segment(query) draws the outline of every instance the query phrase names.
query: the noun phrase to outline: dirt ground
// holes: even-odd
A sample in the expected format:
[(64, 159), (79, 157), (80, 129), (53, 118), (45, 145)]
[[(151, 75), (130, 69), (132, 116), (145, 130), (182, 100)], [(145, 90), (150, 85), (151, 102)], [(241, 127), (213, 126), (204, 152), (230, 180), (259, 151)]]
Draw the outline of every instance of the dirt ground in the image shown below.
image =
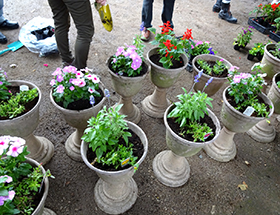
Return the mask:
[[(273, 215), (280, 214), (280, 163), (279, 121), (273, 121), (277, 134), (273, 142), (265, 144), (254, 141), (246, 134), (236, 134), (234, 138), (237, 148), (237, 155), (235, 159), (226, 163), (221, 163), (213, 160), (203, 150), (194, 156), (187, 159), (191, 166), (191, 174), (189, 180), (184, 186), (177, 188), (170, 188), (163, 185), (154, 177), (152, 166), (152, 161), (157, 154), (167, 148), (165, 141), (165, 127), (162, 119), (155, 119), (146, 115), (141, 109), (141, 101), (153, 92), (154, 86), (148, 77), (141, 91), (133, 98), (133, 102), (140, 108), (142, 116), (139, 126), (143, 129), (147, 136), (149, 143), (148, 155), (134, 176), (139, 189), (138, 198), (134, 206), (124, 214), (128, 215), (153, 214), (160, 215), (164, 214), (213, 215)], [(64, 144), (69, 135), (74, 131), (65, 121), (62, 116), (51, 103), (49, 98), (51, 74), (57, 67), (61, 66), (61, 61), (58, 55), (41, 57), (24, 47), (19, 50), (0, 56), (0, 67), (7, 72), (9, 80), (21, 79), (31, 81), (41, 89), (43, 95), (43, 99), (40, 109), (40, 122), (34, 133), (50, 140), (55, 145), (55, 153), (52, 159), (45, 167), (50, 169), (52, 173), (56, 178), (50, 181), (50, 188), (46, 206), (54, 211), (59, 215), (74, 215), (105, 214), (96, 205), (93, 198), (94, 187), (99, 177), (83, 163), (73, 161), (66, 155)], [(218, 14), (212, 12), (213, 0), (176, 0), (174, 15), (175, 33), (181, 36), (187, 27), (193, 29), (193, 37), (197, 40), (210, 41), (217, 54), (239, 67), (241, 72), (249, 72), (254, 62), (247, 60), (248, 49), (252, 47), (255, 42), (268, 42), (269, 37), (254, 30), (253, 39), (246, 49), (239, 52), (233, 49), (233, 40), (243, 27), (248, 27), (249, 12), (259, 4), (269, 2), (258, 0), (233, 0), (231, 9), (234, 16), (238, 18), (238, 24), (230, 24), (218, 18)], [(113, 92), (111, 81), (105, 63), (108, 57), (114, 54), (117, 48), (125, 43), (131, 44), (135, 34), (139, 33), (139, 26), (141, 22), (141, 11), (142, 1), (122, 0), (110, 0), (110, 4), (114, 25), (113, 31), (109, 33), (102, 26), (97, 13), (93, 7), (95, 31), (88, 59), (88, 67), (93, 68), (94, 72), (99, 75), (108, 89)], [(4, 14), (8, 19), (18, 21), (21, 27), (33, 18), (39, 16), (52, 19), (52, 15), (47, 0), (5, 0)], [(176, 101), (176, 95), (182, 93), (181, 87), (190, 88), (192, 74), (186, 71), (173, 87), (169, 88), (167, 97), (172, 101)], [(162, 0), (155, 0), (153, 26), (158, 28), (161, 24), (160, 15), (162, 8)], [(222, 92), (225, 86), (213, 98), (214, 111), (218, 118), (222, 104)], [(20, 29), (11, 31), (1, 31), (8, 37), (8, 44), (17, 40)], [(70, 33), (71, 47), (73, 50), (76, 32), (73, 24)], [(237, 187), (244, 182), (249, 186), (244, 192)], [(116, 103), (120, 97), (116, 94), (111, 97), (112, 103)], [(153, 46), (147, 43), (146, 51)], [(11, 68), (10, 64), (17, 64), (16, 68)], [(7, 45), (0, 45), (0, 49), (4, 49)], [(250, 162), (248, 166), (245, 161)]]

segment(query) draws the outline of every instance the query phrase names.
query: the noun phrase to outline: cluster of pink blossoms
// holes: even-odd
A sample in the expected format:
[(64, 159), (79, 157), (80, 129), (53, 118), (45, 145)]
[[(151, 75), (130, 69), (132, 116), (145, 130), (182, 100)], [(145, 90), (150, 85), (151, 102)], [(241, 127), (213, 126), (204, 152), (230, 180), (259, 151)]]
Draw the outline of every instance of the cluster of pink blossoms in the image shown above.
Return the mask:
[[(25, 140), (21, 138), (17, 137), (5, 136), (1, 136), (0, 139), (0, 156), (3, 155), (4, 152), (7, 152), (4, 154), (14, 157), (16, 157), (23, 152), (23, 149), (25, 144)], [(11, 190), (10, 189), (7, 196), (0, 196), (0, 206), (3, 205), (4, 205), (4, 201), (9, 200), (13, 200), (13, 199), (15, 195), (15, 191)], [(12, 177), (11, 177), (7, 175), (2, 175), (4, 176), (0, 176), (0, 183), (9, 183), (13, 181)]]
[[(86, 80), (90, 80), (94, 83), (99, 83), (100, 79), (95, 75), (89, 74), (89, 73), (85, 75), (83, 72), (89, 72), (87, 71), (89, 70), (85, 69), (78, 71), (76, 67), (72, 66), (68, 66), (61, 69), (62, 68), (57, 68), (52, 74), (55, 78), (51, 80), (50, 85), (53, 86), (56, 84), (58, 85), (56, 89), (57, 94), (58, 93), (63, 93), (65, 89), (64, 85), (65, 81), (70, 83), (72, 85), (69, 87), (70, 91), (71, 91), (75, 90), (75, 86), (80, 87), (80, 88), (86, 86)], [(88, 91), (91, 93), (95, 91), (96, 90), (90, 87), (89, 86)], [(73, 76), (73, 74), (76, 76), (69, 78), (69, 75)], [(58, 83), (62, 83), (60, 84), (59, 85)], [(68, 75), (68, 80), (67, 78)]]
[[(134, 46), (133, 45), (129, 46), (127, 44), (127, 48), (123, 47), (118, 47), (117, 52), (115, 54), (117, 57), (121, 55), (125, 56), (124, 57), (132, 59), (131, 67), (133, 70), (137, 70), (142, 64), (142, 60), (141, 58), (136, 51), (137, 48)], [(114, 57), (113, 62), (116, 63), (117, 59), (115, 58)]]

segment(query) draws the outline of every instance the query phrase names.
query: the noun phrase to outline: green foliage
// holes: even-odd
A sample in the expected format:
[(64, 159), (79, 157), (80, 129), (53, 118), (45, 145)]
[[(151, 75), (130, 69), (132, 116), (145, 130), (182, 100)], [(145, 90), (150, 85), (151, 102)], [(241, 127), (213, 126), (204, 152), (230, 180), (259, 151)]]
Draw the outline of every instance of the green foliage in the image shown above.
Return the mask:
[[(96, 117), (93, 117), (88, 120), (88, 127), (86, 128), (82, 137), (82, 140), (89, 143), (89, 147), (95, 152), (97, 158), (97, 162), (105, 164), (110, 163), (116, 168), (121, 165), (122, 160), (125, 159), (128, 154), (130, 155), (131, 149), (132, 146), (129, 143), (128, 137), (131, 137), (131, 133), (127, 131), (128, 127), (126, 122), (124, 119), (126, 116), (119, 113), (118, 111), (121, 109), (122, 105), (117, 105), (114, 110), (111, 106), (108, 110), (105, 105), (102, 110), (99, 111)], [(119, 145), (119, 141), (121, 138), (125, 140), (126, 146), (120, 147)], [(134, 158), (131, 154), (130, 158), (131, 164), (134, 165), (133, 161), (134, 161), (138, 158)]]
[(9, 96), (11, 97), (7, 100), (1, 101), (0, 104), (0, 115), (1, 117), (14, 118), (19, 115), (25, 111), (25, 105), (29, 102), (33, 100), (37, 97), (38, 97), (38, 92), (36, 88), (33, 88), (33, 89), (26, 91), (21, 91), (15, 95)]
[(279, 42), (275, 44), (275, 48), (271, 50), (268, 51), (275, 57), (280, 59), (280, 42)]
[(264, 49), (266, 45), (267, 44), (259, 43), (254, 43), (254, 47), (253, 47), (249, 50), (249, 54), (254, 55), (252, 56), (257, 56), (258, 52), (260, 55), (264, 55)]
[(280, 88), (280, 81), (279, 81), (275, 84), (277, 84), (278, 88)]
[(273, 4), (270, 3), (266, 4), (260, 4), (252, 11), (249, 14), (255, 13), (257, 18), (257, 16), (263, 16), (265, 21), (266, 21), (273, 24), (275, 19), (278, 17), (280, 17), (280, 9), (279, 7), (280, 3), (275, 3)]
[(274, 20), (274, 24), (271, 25), (275, 27), (276, 27), (275, 33), (276, 31), (276, 34), (279, 30), (280, 32), (280, 17), (278, 17)]
[(194, 40), (195, 45), (192, 45), (191, 48), (191, 54), (193, 57), (203, 54), (211, 54), (215, 55), (217, 52), (213, 50), (212, 49), (212, 48), (209, 42), (207, 41), (201, 42), (203, 41), (198, 41)]
[(15, 137), (5, 136), (1, 136), (0, 139), (1, 144), (0, 153), (0, 199), (4, 200), (3, 204), (0, 203), (0, 214), (10, 215), (11, 214), (17, 214), (28, 215), (32, 214), (35, 209), (33, 204), (34, 196), (39, 192), (44, 192), (40, 190), (42, 183), (43, 178), (48, 177), (53, 177), (48, 169), (44, 175), (41, 171), (40, 166), (33, 168), (30, 164), (26, 163), (26, 157), (29, 153), (27, 150), (27, 146), (24, 146), (25, 140), (21, 138)]
[[(194, 137), (194, 142), (198, 141), (199, 140), (204, 142), (206, 138), (208, 135), (209, 133), (209, 136), (213, 136), (213, 133), (211, 128), (205, 123), (201, 124), (196, 122), (193, 122), (188, 125), (188, 130), (186, 130), (187, 135), (188, 134), (192, 134), (193, 139)], [(183, 132), (182, 135), (184, 136)]]
[(213, 65), (215, 66), (210, 66), (207, 62), (207, 61), (200, 59), (198, 59), (197, 62), (198, 64), (204, 72), (205, 73), (211, 76), (213, 74), (220, 75), (225, 71), (223, 70), (228, 70), (228, 69), (224, 63), (223, 64), (223, 59), (219, 60), (216, 60), (215, 64)]
[(206, 93), (198, 91), (197, 93), (191, 92), (187, 93), (186, 89), (182, 88), (185, 93), (177, 96), (180, 101), (173, 104), (176, 106), (170, 112), (167, 117), (170, 118), (175, 118), (175, 122), (179, 124), (182, 129), (181, 135), (184, 135), (184, 130), (188, 130), (187, 133), (192, 133), (195, 141), (198, 139), (204, 141), (205, 132), (211, 132), (211, 128), (206, 125), (201, 125), (199, 122), (201, 118), (204, 118), (205, 114), (208, 114), (207, 105), (212, 107), (211, 101), (214, 99), (207, 97)]
[(240, 32), (237, 36), (237, 38), (234, 38), (234, 42), (233, 45), (236, 45), (244, 47), (250, 42), (252, 38), (253, 32), (254, 31), (250, 30), (254, 28), (251, 26), (250, 25), (246, 31), (243, 27), (241, 33)]
[(11, 84), (7, 81), (7, 77), (6, 72), (3, 72), (5, 71), (0, 69), (0, 101), (3, 100), (5, 100), (9, 98), (10, 94), (8, 91), (8, 90), (7, 86)]

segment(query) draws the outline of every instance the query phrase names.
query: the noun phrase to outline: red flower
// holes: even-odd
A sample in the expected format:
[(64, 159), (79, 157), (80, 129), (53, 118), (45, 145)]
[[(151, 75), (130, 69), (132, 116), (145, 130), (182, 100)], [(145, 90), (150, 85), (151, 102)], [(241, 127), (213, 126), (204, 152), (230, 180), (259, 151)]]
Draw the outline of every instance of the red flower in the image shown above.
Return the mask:
[(258, 7), (262, 7), (262, 4), (259, 4)]
[(165, 34), (169, 32), (169, 30), (173, 31), (173, 29), (169, 26), (171, 26), (170, 23), (170, 21), (167, 21), (167, 23), (164, 23), (163, 26), (158, 26), (161, 28), (162, 28), (161, 34)]
[(192, 34), (192, 29), (187, 29), (187, 30), (184, 34), (182, 38), (182, 40), (186, 40), (185, 39), (189, 40), (190, 38), (193, 39)]
[(276, 4), (272, 4), (271, 7), (273, 10), (274, 12), (278, 6), (278, 4), (274, 3)]
[(169, 51), (171, 51), (171, 48), (175, 45), (171, 44), (171, 40), (165, 40), (167, 41), (162, 43), (166, 46)]

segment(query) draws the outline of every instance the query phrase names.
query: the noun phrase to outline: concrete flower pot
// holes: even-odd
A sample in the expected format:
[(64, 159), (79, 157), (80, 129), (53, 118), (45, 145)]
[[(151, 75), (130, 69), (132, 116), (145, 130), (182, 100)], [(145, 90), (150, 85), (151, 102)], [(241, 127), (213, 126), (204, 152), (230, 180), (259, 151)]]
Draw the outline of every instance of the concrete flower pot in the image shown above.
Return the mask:
[(187, 67), (188, 59), (185, 53), (180, 56), (182, 57), (184, 62), (184, 66), (176, 69), (166, 69), (162, 67), (157, 65), (153, 62), (151, 61), (150, 57), (155, 54), (157, 54), (157, 52), (158, 48), (153, 48), (147, 52), (147, 58), (148, 60), (151, 65), (151, 70), (150, 74), (151, 80), (155, 86), (155, 89), (152, 95), (147, 96), (142, 102), (142, 108), (145, 113), (150, 116), (156, 118), (163, 118), (165, 110), (170, 104), (166, 97), (166, 90), (170, 87), (176, 82), (180, 75), (185, 69)]
[[(198, 89), (200, 91), (202, 91), (205, 85), (210, 78), (213, 77), (213, 79), (211, 83), (206, 87), (204, 91), (209, 97), (214, 95), (224, 84), (226, 81), (227, 83), (227, 77), (218, 77), (210, 76), (204, 73), (203, 72), (200, 78), (199, 77), (199, 82), (194, 85), (194, 89), (197, 93)], [(229, 70), (232, 66), (232, 64), (228, 61), (221, 57), (215, 55), (207, 54), (203, 54), (195, 57), (192, 62), (193, 66), (193, 78), (197, 75), (199, 71), (195, 64), (197, 61), (199, 59), (207, 61), (215, 61), (223, 59), (223, 62), (227, 67)]]
[[(95, 171), (100, 178), (95, 186), (94, 192), (93, 196), (98, 207), (103, 211), (109, 214), (119, 214), (123, 213), (131, 208), (136, 201), (137, 197), (138, 189), (136, 183), (132, 177), (135, 171), (133, 166), (127, 169), (118, 171), (105, 171), (97, 168), (90, 164), (87, 158), (87, 152), (89, 148), (88, 145), (90, 145), (82, 140), (81, 151), (82, 158), (85, 163), (90, 169)], [(130, 129), (139, 137), (141, 141), (144, 146), (144, 154), (137, 163), (139, 166), (143, 161), (147, 155), (148, 147), (148, 141), (146, 136), (142, 129), (134, 123), (126, 121)]]
[(87, 127), (87, 122), (92, 116), (96, 116), (100, 109), (102, 108), (106, 98), (104, 96), (102, 99), (99, 103), (92, 107), (87, 109), (81, 110), (70, 110), (62, 107), (57, 104), (54, 100), (52, 94), (52, 90), (50, 93), (50, 98), (51, 102), (62, 114), (65, 120), (70, 126), (75, 128), (76, 129), (67, 139), (65, 143), (65, 147), (67, 155), (72, 159), (76, 161), (82, 162), (83, 161), (80, 153), (81, 139), (82, 136), (86, 127)]
[(218, 137), (220, 130), (220, 124), (218, 119), (215, 115), (211, 110), (207, 109), (208, 113), (215, 125), (215, 134), (214, 138), (208, 141), (202, 142), (195, 142), (189, 141), (179, 136), (170, 128), (168, 124), (167, 117), (168, 113), (174, 108), (174, 105), (170, 105), (166, 110), (164, 116), (164, 122), (166, 129), (166, 141), (167, 145), (170, 150), (166, 150), (161, 152), (154, 158), (153, 163), (153, 169), (154, 173), (159, 181), (163, 184), (170, 187), (178, 187), (184, 185), (188, 181), (190, 174), (190, 166), (185, 157), (190, 157), (198, 153), (203, 147), (212, 142)]
[[(222, 162), (227, 162), (233, 159), (236, 155), (236, 146), (233, 140), (235, 133), (243, 133), (247, 131), (259, 122), (265, 119), (264, 117), (254, 117), (245, 115), (237, 110), (232, 106), (230, 104), (227, 100), (226, 95), (227, 89), (230, 87), (227, 87), (223, 92), (223, 103), (220, 115), (220, 119), (224, 126), (220, 133), (219, 137), (214, 141), (210, 144), (204, 147), (205, 152), (213, 159)], [(269, 116), (271, 116), (274, 110), (272, 102), (268, 99), (266, 95), (262, 93), (260, 95), (263, 100), (267, 104), (272, 106)]]
[(140, 76), (132, 77), (126, 77), (118, 75), (117, 75), (112, 71), (110, 70), (109, 65), (111, 57), (107, 61), (107, 66), (109, 69), (109, 71), (113, 85), (115, 91), (120, 95), (120, 99), (117, 105), (122, 104), (124, 104), (123, 105), (119, 112), (124, 115), (126, 115), (126, 120), (130, 121), (137, 124), (140, 122), (141, 118), (140, 110), (139, 109), (136, 105), (132, 103), (132, 97), (138, 93), (141, 89), (143, 85), (144, 80), (151, 69), (151, 65), (144, 64), (147, 65), (147, 71), (144, 75)]
[(37, 104), (28, 112), (20, 116), (11, 119), (5, 120), (0, 120), (0, 135), (8, 135), (21, 137), (26, 140), (27, 150), (31, 152), (27, 157), (34, 159), (40, 163), (45, 164), (51, 159), (54, 153), (54, 146), (47, 138), (39, 136), (35, 136), (33, 133), (38, 125), (39, 121), (39, 109), (42, 99), (42, 95), (40, 90), (37, 86), (30, 82), (21, 80), (10, 80), (11, 86), (27, 85), (30, 89), (37, 88), (38, 94), (39, 96)]

